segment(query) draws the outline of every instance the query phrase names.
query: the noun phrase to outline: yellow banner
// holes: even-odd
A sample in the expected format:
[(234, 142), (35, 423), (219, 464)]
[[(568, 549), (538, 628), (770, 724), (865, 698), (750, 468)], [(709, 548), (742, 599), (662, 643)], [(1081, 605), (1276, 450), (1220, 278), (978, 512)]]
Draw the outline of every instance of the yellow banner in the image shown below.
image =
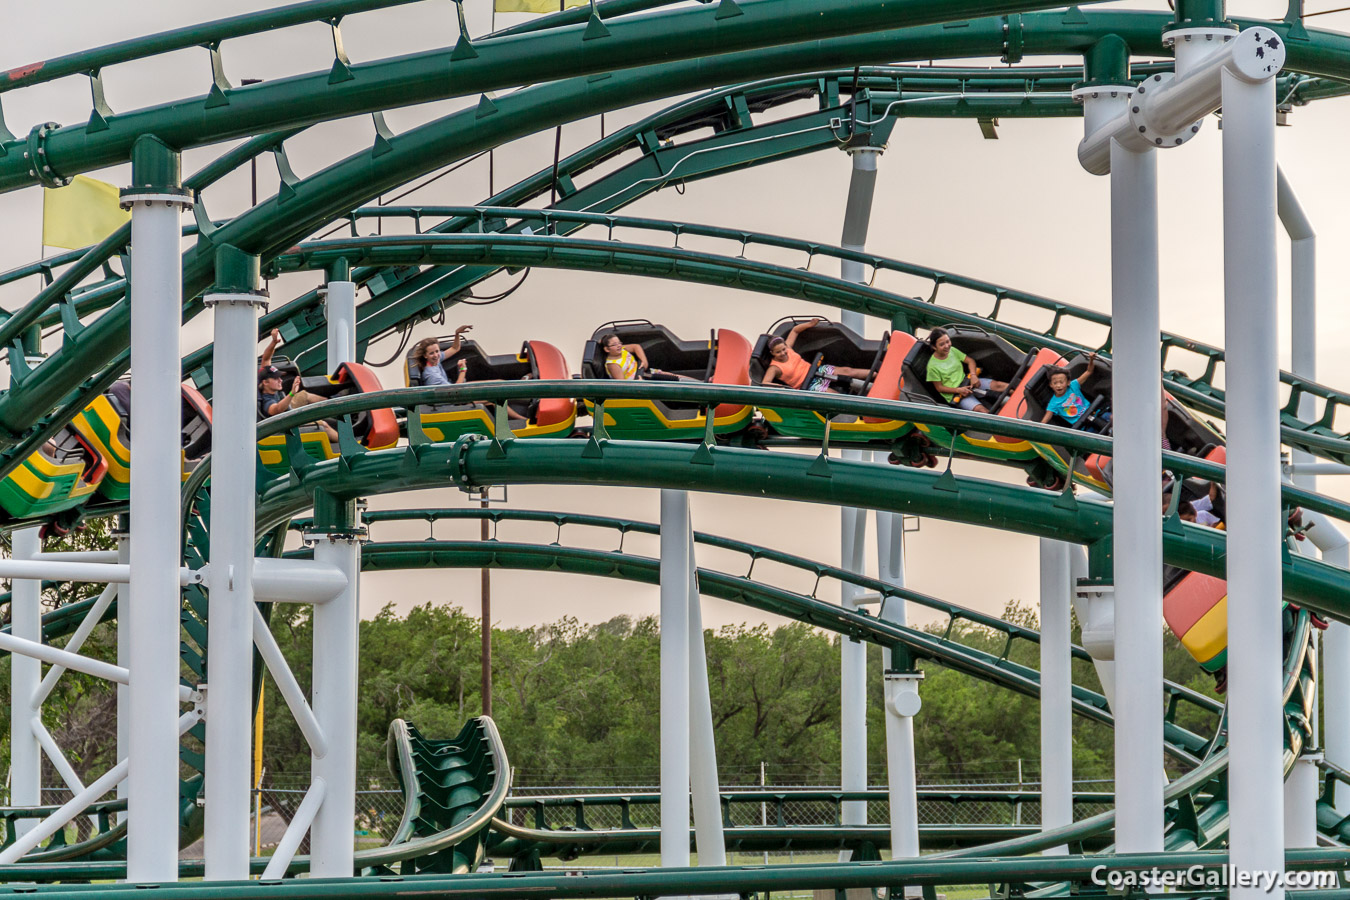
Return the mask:
[(100, 242), (130, 220), (130, 212), (119, 208), (119, 192), (115, 186), (78, 174), (69, 186), (44, 190), (43, 213), (43, 244), (52, 247), (79, 249)]
[(558, 0), (494, 0), (494, 8), (496, 12), (503, 13), (521, 12), (526, 13), (545, 13), (558, 12), (564, 3), (567, 9), (586, 5), (590, 0), (564, 0), (562, 5)]

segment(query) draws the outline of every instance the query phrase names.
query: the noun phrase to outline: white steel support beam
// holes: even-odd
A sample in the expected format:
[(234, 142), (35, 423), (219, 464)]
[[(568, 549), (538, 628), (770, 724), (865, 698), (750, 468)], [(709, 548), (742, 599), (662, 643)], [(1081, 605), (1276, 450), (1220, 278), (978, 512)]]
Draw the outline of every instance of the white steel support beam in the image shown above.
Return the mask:
[(210, 713), (206, 721), (206, 742), (204, 856), (206, 881), (245, 880), (249, 877), (252, 739), (252, 666), (254, 597), (256, 426), (257, 417), (256, 358), (257, 317), (264, 298), (253, 292), (208, 293), (204, 302), (214, 309), (214, 386), (210, 534), (210, 568), (207, 583), (210, 605), (207, 681)]
[(690, 814), (690, 670), (689, 612), (690, 524), (688, 494), (682, 491), (662, 490), (660, 502), (660, 785), (660, 854), (662, 867), (684, 867), (690, 864), (689, 830)]
[(324, 535), (314, 547), (314, 561), (338, 567), (347, 577), (347, 586), (337, 598), (314, 608), (314, 648), (312, 710), (328, 746), (321, 757), (315, 748), (311, 766), (313, 780), (325, 782), (325, 792), (311, 829), (311, 873), (313, 877), (349, 877), (353, 872), (355, 798), (359, 637), (359, 586), (361, 547), (356, 536)]
[(691, 522), (687, 531), (689, 564), (688, 601), (690, 722), (690, 775), (698, 864), (702, 866), (726, 866), (726, 855), (720, 790), (705, 643)]
[(128, 762), (128, 882), (176, 882), (179, 811), (178, 754), (179, 616), (181, 601), (179, 578), (180, 520), (175, 513), (180, 503), (180, 413), (182, 282), (180, 218), (183, 210), (191, 205), (191, 193), (180, 187), (180, 162), (178, 153), (147, 134), (133, 145), (132, 187), (122, 190), (121, 203), (131, 208), (130, 345), (133, 431), (130, 450), (136, 464), (131, 477), (130, 514), (135, 526), (130, 548), (130, 596), (135, 612), (129, 644), (134, 671), (130, 681), (130, 714), (135, 726), (131, 733)]
[[(867, 787), (867, 643), (840, 635), (841, 681), (840, 694), (841, 790), (846, 791), (864, 791)], [(865, 553), (868, 510), (845, 507), (841, 509), (841, 569), (857, 574), (865, 574)], [(866, 801), (846, 801), (841, 804), (841, 825), (866, 825)], [(859, 586), (842, 581), (839, 588), (842, 607), (851, 610), (858, 609), (862, 591)], [(863, 451), (847, 450), (840, 455), (846, 459), (862, 459)], [(848, 851), (843, 851), (841, 857), (847, 858)]]
[[(1042, 831), (1049, 831), (1071, 824), (1073, 820), (1072, 790), (1073, 786), (1071, 643), (1070, 609), (1073, 592), (1069, 544), (1043, 538), (1040, 542), (1040, 587), (1041, 759)], [(1046, 855), (1061, 855), (1070, 852), (1066, 844), (1045, 850)]]
[[(884, 676), (888, 800), (890, 812), (891, 859), (918, 858), (919, 852), (918, 811), (913, 719), (919, 708), (918, 676), (888, 671), (894, 666), (891, 651), (884, 648), (882, 661)], [(879, 578), (890, 585), (903, 588), (905, 584), (903, 533), (903, 518), (902, 514), (878, 512), (877, 517), (877, 549)], [(903, 626), (907, 624), (906, 602), (892, 599), (882, 604), (877, 614), (886, 621)]]
[[(10, 758), (10, 806), (41, 806), (41, 748), (29, 722), (35, 717), (41, 717), (41, 704), (36, 697), (42, 676), (40, 659), (31, 656), (13, 655), (11, 661)], [(16, 638), (35, 643), (42, 643), (41, 608), (41, 580), (16, 579), (12, 581), (11, 602), (11, 634)], [(12, 560), (28, 560), (38, 554), (41, 547), (40, 530), (37, 526), (14, 530), (12, 536)], [(15, 822), (16, 834), (21, 837), (35, 825), (34, 820), (20, 819)]]
[(1111, 178), (1114, 500), (1115, 657), (1118, 674), (1114, 701), (1117, 820), (1118, 852), (1160, 852), (1163, 848), (1163, 713), (1161, 471), (1161, 375), (1156, 154), (1150, 150), (1136, 152), (1113, 140), (1110, 146)]
[[(1282, 842), (1270, 840), (1269, 825), (1283, 821), (1281, 600), (1282, 545), (1280, 453), (1276, 241), (1275, 78), (1284, 61), (1284, 42), (1269, 29), (1252, 28), (1233, 43), (1256, 40), (1265, 52), (1259, 61), (1242, 55), (1222, 72), (1224, 253), (1228, 500), (1227, 530), (1228, 636), (1231, 837), (1230, 862), (1240, 870), (1283, 873)], [(1254, 898), (1264, 895), (1259, 888), (1234, 887), (1233, 898)]]
[(343, 362), (356, 361), (356, 283), (346, 280), (327, 281), (325, 292), (325, 312), (327, 328), (327, 364), (329, 374), (333, 373)]
[(1319, 764), (1323, 758), (1320, 752), (1304, 752), (1295, 762), (1284, 785), (1284, 845), (1286, 849), (1318, 847), (1317, 808), (1321, 783)]
[[(359, 598), (362, 530), (355, 502), (328, 498), (322, 501), (316, 494), (314, 563), (335, 567), (345, 579), (346, 585), (332, 600), (314, 606), (314, 654), (312, 708), (318, 735), (311, 735), (313, 784), (323, 783), (322, 796), (311, 827), (311, 875), (318, 877), (350, 877), (354, 859), (352, 828), (355, 812), (355, 796), (359, 651)], [(329, 338), (327, 357), (330, 372), (343, 362), (355, 361), (355, 323), (353, 311), (343, 327), (335, 327), (334, 321), (346, 314), (341, 290), (337, 302), (328, 304)]]
[[(116, 590), (118, 608), (116, 621), (117, 637), (116, 659), (119, 667), (128, 668), (130, 661), (130, 641), (132, 612), (130, 601), (130, 590), (128, 585), (117, 585)], [(129, 685), (119, 684), (116, 689), (117, 717), (116, 759), (126, 759), (129, 754), (131, 726)], [(120, 515), (114, 535), (118, 564), (129, 565), (129, 535), (126, 530), (128, 517)], [(117, 783), (116, 797), (123, 800), (127, 795), (127, 781), (123, 779)], [(116, 819), (119, 823), (126, 820), (126, 811), (116, 813)]]
[[(841, 637), (841, 788), (847, 792), (867, 789), (867, 644)], [(840, 243), (844, 248), (859, 251), (864, 249), (869, 228), (877, 174), (877, 165), (882, 148), (862, 146), (849, 149), (851, 173)], [(841, 566), (852, 573), (865, 574), (866, 509), (841, 508)], [(841, 823), (847, 825), (866, 825), (867, 805), (864, 801), (846, 801), (841, 807)], [(864, 265), (844, 259), (841, 263), (841, 278), (860, 284), (866, 280)], [(845, 310), (840, 316), (841, 324), (865, 338), (865, 319), (862, 313)], [(846, 608), (857, 609), (862, 592), (856, 585), (842, 584), (841, 602)], [(871, 458), (871, 452), (844, 449), (840, 454), (843, 459), (866, 460)], [(840, 858), (851, 855), (845, 850)]]

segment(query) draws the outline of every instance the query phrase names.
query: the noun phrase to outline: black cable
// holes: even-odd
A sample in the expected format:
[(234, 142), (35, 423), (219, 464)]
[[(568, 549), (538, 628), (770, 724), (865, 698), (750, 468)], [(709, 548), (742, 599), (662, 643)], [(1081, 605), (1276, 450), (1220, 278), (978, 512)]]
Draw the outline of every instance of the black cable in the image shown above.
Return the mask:
[(367, 359), (364, 364), (370, 367), (376, 368), (391, 364), (402, 355), (406, 347), (411, 334), (412, 326), (410, 322), (403, 330), (401, 339), (399, 345), (394, 354), (387, 359), (381, 362), (372, 362)]
[(473, 306), (481, 306), (490, 305), (508, 297), (522, 286), (532, 270), (528, 267), (516, 284), (496, 295), (480, 296), (471, 293), (467, 295), (473, 299), (461, 299), (461, 303)]

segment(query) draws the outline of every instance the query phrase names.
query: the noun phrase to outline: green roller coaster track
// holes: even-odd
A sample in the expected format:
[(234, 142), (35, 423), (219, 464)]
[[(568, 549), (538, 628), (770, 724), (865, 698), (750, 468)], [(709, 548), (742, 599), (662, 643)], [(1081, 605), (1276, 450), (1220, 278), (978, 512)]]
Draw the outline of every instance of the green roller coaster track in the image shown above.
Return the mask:
[[(227, 243), (268, 258), (328, 220), (386, 189), (432, 169), (560, 121), (680, 91), (772, 72), (781, 63), (785, 72), (840, 61), (825, 54), (847, 52), (850, 63), (868, 42), (887, 38), (877, 49), (883, 59), (933, 59), (1001, 52), (1015, 24), (1023, 54), (1082, 52), (1107, 33), (1125, 35), (1137, 52), (1161, 52), (1156, 31), (1167, 15), (1074, 10), (1074, 14), (1044, 13), (970, 20), (957, 28), (930, 26), (745, 53), (618, 73), (603, 79), (578, 78), (519, 91), (492, 102), (495, 112), (480, 116), (481, 108), (455, 114), (398, 136), (381, 137), (377, 147), (301, 181), (285, 180), (277, 197), (199, 239), (199, 247)], [(0, 436), (13, 446), (0, 474), (14, 465), (126, 367), (126, 310), (124, 300), (77, 335), (66, 334), (66, 346), (38, 369), (39, 376), (18, 385), (0, 399)], [(1314, 30), (1292, 43), (1290, 69), (1338, 77), (1333, 61), (1343, 54), (1336, 34)], [(212, 254), (190, 250), (185, 263), (185, 297), (192, 298), (209, 285)], [(78, 396), (51, 415), (34, 412), (57, 408), (74, 391)], [(189, 316), (201, 308), (189, 301)], [(962, 114), (981, 115), (968, 107)], [(206, 221), (199, 203), (199, 222)]]
[[(1077, 80), (1071, 69), (946, 69), (894, 66), (831, 70), (835, 66), (995, 56), (1014, 66), (1030, 55), (1085, 55), (1107, 35), (1122, 38), (1134, 55), (1161, 55), (1170, 14), (1050, 7), (1035, 0), (839, 0), (823, 17), (815, 0), (740, 0), (627, 16), (666, 5), (666, 0), (609, 0), (473, 39), (461, 24), (454, 48), (355, 64), (342, 51), (342, 18), (411, 0), (321, 0), (168, 32), (0, 73), (0, 94), (68, 76), (89, 77), (94, 104), (87, 122), (62, 128), (49, 122), (16, 139), (0, 118), (0, 190), (61, 183), (74, 174), (127, 160), (134, 139), (152, 133), (178, 150), (249, 136), (186, 182), (198, 191), (261, 154), (274, 153), (282, 180), (276, 195), (230, 221), (214, 222), (198, 198), (194, 248), (184, 255), (184, 317), (197, 315), (223, 245), (260, 256), (270, 272), (347, 271), (372, 294), (361, 307), (359, 345), (436, 313), (493, 272), (536, 265), (644, 275), (733, 286), (878, 315), (905, 329), (958, 321), (1064, 353), (1110, 347), (1109, 317), (1032, 294), (870, 254), (732, 229), (618, 217), (614, 211), (657, 188), (848, 143), (885, 144), (896, 116), (989, 117), (1078, 115), (1064, 94)], [(543, 381), (384, 392), (323, 403), (267, 421), (258, 435), (287, 433), (289, 475), (259, 481), (259, 552), (279, 554), (286, 528), (321, 496), (348, 498), (453, 484), (465, 490), (505, 483), (603, 484), (704, 490), (913, 513), (1090, 545), (1096, 567), (1110, 566), (1110, 504), (966, 477), (832, 460), (826, 443), (816, 457), (719, 445), (711, 433), (698, 445), (610, 441), (599, 413), (588, 439), (518, 441), (500, 421), (495, 439), (432, 443), (420, 428), (418, 410), (438, 403), (555, 396), (764, 404), (835, 414), (874, 414), (961, 431), (989, 426), (988, 417), (920, 405), (725, 386)], [(398, 722), (390, 739), (408, 806), (391, 846), (358, 854), (358, 863), (384, 879), (178, 886), (160, 893), (244, 898), (259, 890), (340, 897), (468, 890), (485, 897), (568, 897), (862, 887), (997, 882), (1019, 893), (1044, 883), (1086, 883), (1094, 858), (986, 859), (1067, 843), (1079, 849), (1108, 843), (1115, 817), (1105, 812), (1050, 833), (928, 830), (927, 839), (968, 845), (918, 862), (563, 876), (539, 873), (517, 882), (466, 875), (489, 849), (514, 856), (651, 848), (656, 832), (633, 827), (560, 835), (539, 814), (533, 829), (502, 820), (509, 783), (504, 748), (490, 720), (478, 720), (452, 741), (431, 741)], [(40, 273), (48, 284), (32, 301), (0, 321), (0, 343), (10, 352), (11, 389), (0, 394), (0, 476), (8, 472), (127, 369), (129, 308), (125, 282), (109, 263), (127, 250), (126, 227), (96, 246), (1, 274), (0, 284)], [(903, 666), (924, 659), (1036, 696), (1039, 674), (1007, 658), (1014, 641), (1037, 641), (1036, 633), (906, 590), (746, 543), (699, 534), (697, 541), (750, 556), (746, 574), (699, 570), (702, 591), (891, 648)], [(359, 208), (387, 189), (546, 128), (634, 103), (717, 88), (622, 130), (474, 207)], [(1228, 831), (1223, 708), (1178, 686), (1168, 685), (1167, 751), (1195, 768), (1167, 788), (1169, 850), (1215, 848)], [(622, 551), (491, 541), (370, 543), (362, 561), (367, 570), (413, 566), (517, 567), (656, 581), (658, 561)], [(1286, 766), (1308, 737), (1316, 670), (1308, 610), (1350, 622), (1350, 572), (1292, 554), (1285, 559), (1285, 596), (1301, 605), (1285, 660)], [(998, 656), (933, 635), (752, 579), (759, 558), (878, 591), (886, 602), (916, 603), (1003, 632), (1008, 642)], [(237, 88), (224, 77), (222, 41), (313, 21), (332, 25), (335, 58), (331, 69)], [(210, 51), (209, 91), (165, 106), (114, 113), (103, 94), (102, 69), (197, 45)], [(1350, 77), (1350, 36), (1304, 28), (1293, 2), (1285, 22), (1268, 23), (1288, 44), (1280, 98), (1296, 105), (1345, 94)], [(1349, 437), (1334, 426), (1350, 395), (1285, 374), (1284, 443), (1333, 460), (1350, 462)], [(118, 876), (116, 804), (98, 804), (99, 836), (78, 846), (53, 845), (0, 877), (64, 880)], [(375, 115), (374, 145), (305, 179), (294, 177), (284, 143), (308, 124), (365, 113)], [(1167, 372), (1169, 388), (1194, 408), (1223, 416), (1222, 350), (1165, 333), (1162, 348), (1199, 354), (1203, 373)], [(732, 827), (728, 837), (740, 848), (883, 845), (877, 829)], [(1168, 563), (1222, 576), (1224, 535), (1183, 524), (1172, 514), (1163, 528)], [(809, 271), (818, 256), (931, 281), (932, 296), (916, 299)], [(354, 441), (354, 414), (391, 403), (408, 408), (408, 446), (368, 453)], [(322, 326), (312, 292), (264, 317), (262, 328), (280, 327), (300, 359), (321, 345)], [(196, 568), (209, 557), (207, 464), (184, 486), (185, 559)], [(381, 114), (397, 106), (478, 94), (477, 105), (395, 136)], [(417, 510), (415, 516), (548, 521), (654, 533), (647, 523), (552, 513)], [(207, 597), (196, 586), (185, 591), (183, 663), (200, 679), (205, 673)], [(304, 455), (291, 428), (321, 416), (340, 417), (340, 458), (318, 464)], [(1108, 439), (1001, 419), (1000, 432), (1089, 452), (1110, 452)], [(376, 216), (442, 220), (418, 236), (356, 238), (357, 223)], [(61, 327), (63, 347), (31, 371), (22, 360), (24, 333), (35, 326)], [(1124, 867), (1217, 867), (1227, 858), (1211, 851), (1117, 860)], [(1349, 775), (1330, 766), (1318, 824), (1332, 839), (1350, 839), (1330, 800)], [(982, 317), (936, 305), (944, 284), (993, 298)], [(1350, 521), (1350, 504), (1287, 487), (1284, 502)], [(1222, 481), (1223, 466), (1166, 453), (1167, 469)], [(747, 259), (756, 246), (805, 253), (804, 270)], [(679, 248), (682, 234), (739, 243), (738, 257)], [(674, 248), (612, 241), (614, 228), (671, 234)], [(1105, 698), (1075, 686), (1077, 713), (1110, 724)], [(1344, 855), (1293, 850), (1291, 868), (1344, 866)], [(774, 121), (756, 121), (768, 109), (813, 97), (819, 109)], [(1020, 305), (1049, 317), (1043, 332), (1010, 324), (1007, 310)], [(185, 371), (210, 392), (209, 346), (185, 360)], [(70, 633), (81, 605), (45, 617), (47, 637)], [(1060, 328), (1068, 322), (1102, 331), (1096, 348), (1065, 339)], [(1209, 737), (1177, 724), (1183, 707), (1216, 719)], [(198, 785), (183, 786), (185, 831), (193, 830)], [(345, 221), (354, 237), (296, 242)], [(634, 150), (638, 158), (578, 186), (577, 180)], [(445, 784), (472, 772), (474, 795), (451, 797)], [(550, 211), (517, 208), (549, 191), (560, 199)], [(596, 225), (610, 230), (605, 240), (569, 236)], [(124, 888), (61, 886), (57, 891), (117, 893)], [(203, 757), (185, 744), (183, 761), (200, 771)], [(670, 141), (712, 125), (713, 137)], [(1309, 396), (1317, 409), (1305, 419), (1297, 411)], [(484, 92), (535, 83), (499, 98)]]

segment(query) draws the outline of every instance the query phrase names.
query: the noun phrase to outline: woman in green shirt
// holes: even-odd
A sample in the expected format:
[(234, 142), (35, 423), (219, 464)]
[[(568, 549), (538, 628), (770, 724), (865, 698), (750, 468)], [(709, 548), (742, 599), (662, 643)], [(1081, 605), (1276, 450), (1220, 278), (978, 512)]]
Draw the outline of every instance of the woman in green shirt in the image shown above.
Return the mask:
[(927, 364), (926, 378), (945, 399), (965, 410), (988, 411), (974, 394), (975, 390), (1001, 392), (1009, 386), (1005, 382), (979, 377), (975, 360), (953, 346), (950, 336), (943, 328), (934, 328), (926, 340), (934, 350)]

